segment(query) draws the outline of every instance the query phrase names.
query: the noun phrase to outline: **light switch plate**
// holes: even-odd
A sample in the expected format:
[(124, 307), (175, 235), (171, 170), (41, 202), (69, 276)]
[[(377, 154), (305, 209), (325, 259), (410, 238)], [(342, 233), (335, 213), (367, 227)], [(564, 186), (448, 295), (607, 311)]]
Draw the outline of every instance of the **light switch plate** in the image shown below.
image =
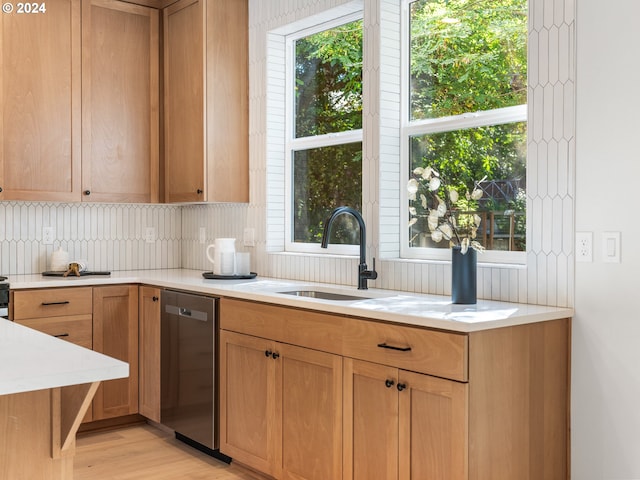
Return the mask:
[(603, 262), (608, 263), (621, 263), (621, 251), (620, 253), (621, 244), (620, 240), (621, 236), (620, 232), (602, 232), (602, 258)]

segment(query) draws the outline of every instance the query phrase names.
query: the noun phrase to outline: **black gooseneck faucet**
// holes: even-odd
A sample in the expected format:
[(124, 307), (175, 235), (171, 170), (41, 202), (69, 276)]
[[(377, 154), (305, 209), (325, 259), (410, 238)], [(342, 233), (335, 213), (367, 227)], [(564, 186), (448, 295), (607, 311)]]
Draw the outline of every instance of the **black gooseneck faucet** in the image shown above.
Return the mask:
[(350, 214), (358, 221), (360, 237), (359, 238), (360, 256), (358, 270), (358, 289), (368, 289), (367, 280), (375, 280), (377, 277), (377, 273), (375, 270), (375, 257), (373, 260), (373, 269), (368, 271), (366, 261), (366, 229), (364, 220), (360, 213), (351, 207), (343, 206), (334, 209), (325, 221), (321, 244), (321, 248), (327, 248), (329, 241), (329, 236), (334, 219), (342, 214)]

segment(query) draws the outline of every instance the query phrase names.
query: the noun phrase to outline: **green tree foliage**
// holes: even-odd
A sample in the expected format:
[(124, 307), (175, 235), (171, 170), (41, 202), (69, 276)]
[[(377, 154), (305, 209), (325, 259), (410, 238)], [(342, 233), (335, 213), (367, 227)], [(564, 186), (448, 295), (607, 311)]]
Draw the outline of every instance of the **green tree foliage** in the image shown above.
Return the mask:
[(358, 129), (362, 128), (362, 62), (363, 58), (362, 47), (362, 21), (358, 20), (329, 30), (323, 31), (296, 41), (296, 84), (295, 113), (296, 123), (295, 134), (296, 138)]
[[(362, 129), (362, 20), (350, 23), (315, 34), (296, 41), (295, 53), (296, 59), (295, 134), (296, 138)], [(362, 172), (362, 146), (360, 142), (298, 151), (293, 154), (293, 238), (295, 242), (320, 243), (324, 220), (335, 207), (345, 205), (361, 210)], [(349, 223), (350, 219), (346, 216), (337, 222), (331, 242), (352, 244), (358, 241), (353, 234), (358, 232)]]
[(413, 119), (438, 118), (517, 105), (526, 104), (527, 86), (527, 0), (421, 0), (411, 4), (411, 113)]

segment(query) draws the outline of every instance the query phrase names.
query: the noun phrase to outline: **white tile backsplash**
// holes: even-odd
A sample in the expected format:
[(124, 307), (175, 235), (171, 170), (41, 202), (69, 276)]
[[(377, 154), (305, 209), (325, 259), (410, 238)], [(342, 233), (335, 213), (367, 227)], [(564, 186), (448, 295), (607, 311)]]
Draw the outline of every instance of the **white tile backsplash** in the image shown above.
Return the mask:
[[(176, 206), (160, 205), (73, 204), (0, 201), (0, 274), (33, 274), (48, 270), (51, 253), (60, 247), (69, 253), (70, 260), (85, 260), (90, 270), (108, 270), (112, 271), (135, 269), (176, 268), (181, 266), (182, 237), (181, 208)], [(52, 227), (55, 232), (54, 244), (45, 245), (42, 241), (42, 227)], [(147, 243), (143, 235), (147, 227), (154, 227), (156, 231), (156, 243)]]

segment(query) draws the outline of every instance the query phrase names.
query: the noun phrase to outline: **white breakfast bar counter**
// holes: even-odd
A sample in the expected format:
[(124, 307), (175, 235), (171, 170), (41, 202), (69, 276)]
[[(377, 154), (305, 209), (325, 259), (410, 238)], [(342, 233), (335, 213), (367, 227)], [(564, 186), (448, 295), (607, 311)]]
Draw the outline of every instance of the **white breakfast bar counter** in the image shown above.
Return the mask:
[(76, 432), (101, 381), (127, 377), (129, 373), (128, 364), (14, 323), (0, 318), (0, 433), (0, 480), (31, 479), (53, 480), (73, 478), (73, 459)]
[[(435, 328), (464, 333), (572, 317), (573, 309), (479, 299), (476, 305), (452, 305), (450, 296), (419, 294), (379, 289), (358, 290), (355, 286), (336, 285), (261, 277), (244, 280), (211, 280), (203, 278), (202, 271), (185, 269), (161, 269), (155, 270), (117, 271), (108, 276), (58, 277), (46, 277), (39, 275), (11, 275), (8, 280), (12, 290), (27, 289), (136, 283), (225, 297), (269, 303), (290, 307), (306, 309), (428, 328)], [(327, 300), (289, 295), (281, 293), (295, 290), (311, 290), (333, 292), (361, 297), (356, 300)]]

